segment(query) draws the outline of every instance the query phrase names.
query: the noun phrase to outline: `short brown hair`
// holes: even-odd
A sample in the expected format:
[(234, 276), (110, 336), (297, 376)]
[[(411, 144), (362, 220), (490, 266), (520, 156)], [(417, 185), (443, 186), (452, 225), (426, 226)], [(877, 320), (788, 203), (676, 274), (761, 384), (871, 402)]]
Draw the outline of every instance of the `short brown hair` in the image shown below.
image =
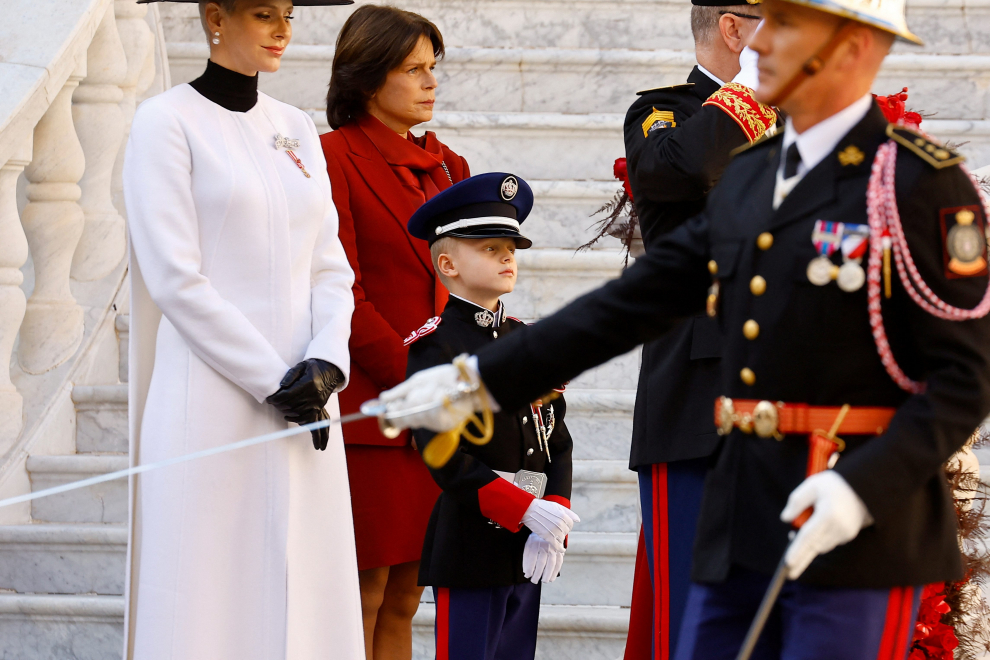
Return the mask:
[(726, 13), (736, 13), (753, 14), (755, 6), (756, 10), (762, 9), (757, 5), (743, 5), (732, 6), (704, 6), (692, 5), (691, 10), (691, 27), (694, 40), (697, 45), (709, 45), (714, 41), (719, 32), (719, 24), (721, 16)]
[(327, 100), (327, 119), (331, 128), (336, 129), (353, 121), (364, 113), (367, 102), (384, 84), (388, 73), (399, 66), (414, 49), (422, 36), (428, 37), (432, 43), (435, 57), (440, 60), (445, 52), (442, 35), (434, 24), (420, 15), (390, 6), (364, 5), (356, 10), (346, 21), (337, 39)]

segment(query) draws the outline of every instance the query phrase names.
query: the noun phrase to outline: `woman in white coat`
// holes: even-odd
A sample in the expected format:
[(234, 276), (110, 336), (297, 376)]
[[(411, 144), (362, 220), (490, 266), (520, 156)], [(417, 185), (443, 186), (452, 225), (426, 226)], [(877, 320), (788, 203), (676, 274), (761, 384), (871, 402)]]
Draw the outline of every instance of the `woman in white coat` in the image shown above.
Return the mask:
[[(257, 92), (257, 71), (274, 72), (291, 37), (289, 0), (220, 0), (199, 5), (211, 44), (211, 57), (205, 75), (144, 102), (135, 114), (124, 165), (125, 195), (132, 249), (131, 457), (134, 464), (144, 464), (286, 428), (286, 419), (304, 423), (339, 414), (335, 392), (347, 383), (353, 274), (337, 236), (337, 218), (318, 134), (308, 114)], [(126, 657), (133, 660), (357, 660), (364, 657), (359, 591), (345, 460), (339, 424), (309, 439), (308, 434), (147, 473), (133, 482)], [(334, 0), (303, 0), (297, 4), (345, 4)]]

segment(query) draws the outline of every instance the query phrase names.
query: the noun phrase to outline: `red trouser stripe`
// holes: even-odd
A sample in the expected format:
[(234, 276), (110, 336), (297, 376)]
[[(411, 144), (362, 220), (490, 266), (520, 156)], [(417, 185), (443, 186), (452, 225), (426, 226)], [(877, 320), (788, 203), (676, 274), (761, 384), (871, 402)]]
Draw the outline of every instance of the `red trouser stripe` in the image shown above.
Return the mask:
[(913, 623), (911, 616), (913, 611), (914, 589), (910, 587), (897, 587), (891, 590), (884, 627), (878, 654), (878, 660), (903, 660), (907, 654), (907, 646), (911, 638), (911, 627)]
[(654, 464), (653, 469), (653, 536), (654, 582), (654, 633), (655, 637), (654, 660), (670, 660), (670, 640), (669, 636), (670, 616), (669, 606), (670, 596), (668, 504), (667, 464)]
[(449, 588), (438, 588), (436, 596), (436, 660), (449, 660)]

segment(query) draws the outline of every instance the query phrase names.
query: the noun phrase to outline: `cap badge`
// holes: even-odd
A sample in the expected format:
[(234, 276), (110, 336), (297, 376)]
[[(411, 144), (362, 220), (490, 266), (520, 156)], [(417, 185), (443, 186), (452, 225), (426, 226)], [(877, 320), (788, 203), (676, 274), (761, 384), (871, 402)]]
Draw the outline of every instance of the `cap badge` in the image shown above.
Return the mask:
[(502, 182), (500, 190), (502, 198), (506, 201), (511, 201), (517, 194), (519, 187), (517, 179), (513, 176), (507, 176)]
[(495, 321), (495, 317), (494, 313), (488, 310), (482, 310), (475, 313), (474, 317), (477, 325), (484, 328), (491, 327)]

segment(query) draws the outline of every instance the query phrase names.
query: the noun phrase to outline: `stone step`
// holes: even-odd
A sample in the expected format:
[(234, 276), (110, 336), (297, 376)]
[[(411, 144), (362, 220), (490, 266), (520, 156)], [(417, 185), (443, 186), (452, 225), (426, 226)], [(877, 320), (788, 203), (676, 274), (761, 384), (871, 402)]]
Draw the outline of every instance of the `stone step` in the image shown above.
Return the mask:
[[(32, 517), (35, 521), (71, 523), (125, 523), (127, 519), (127, 479), (120, 479), (32, 501)], [(32, 492), (127, 468), (129, 459), (126, 455), (112, 454), (78, 454), (59, 456), (29, 456), (26, 465), (32, 483)]]
[(543, 585), (541, 603), (554, 605), (600, 605), (629, 607), (630, 603), (638, 537), (638, 533), (600, 533), (574, 532), (569, 536), (568, 547), (560, 576), (552, 583)]
[(116, 385), (83, 386), (77, 385), (73, 387), (72, 397), (76, 410), (76, 450), (81, 453), (126, 453), (128, 449), (128, 387), (125, 383)]
[[(632, 415), (635, 399), (635, 390), (576, 389), (572, 384), (565, 394), (567, 405), (566, 425), (574, 441), (574, 459), (616, 460), (626, 462), (629, 456), (632, 431)], [(593, 379), (597, 374), (606, 374), (606, 370), (612, 368), (614, 362), (586, 374), (581, 378)]]
[(35, 524), (26, 525), (0, 526), (0, 589), (30, 594), (88, 594), (123, 595), (127, 538), (127, 528), (123, 525)]
[[(671, 0), (610, 0), (606, 2), (591, 0), (404, 0), (402, 8), (420, 13), (438, 25), (448, 47), (469, 46), (539, 48), (551, 45), (562, 48), (634, 48), (646, 50), (667, 49), (694, 50), (689, 23), (690, 8), (688, 4)], [(987, 28), (987, 16), (990, 6), (987, 0), (908, 0), (908, 24), (927, 43), (923, 49), (905, 44), (896, 44), (895, 51), (915, 52), (962, 53), (979, 52), (990, 39)], [(340, 28), (352, 9), (297, 7), (293, 44), (333, 44)], [(206, 42), (195, 5), (167, 4), (160, 7), (167, 41)], [(377, 0), (357, 0), (356, 6)]]
[[(438, 108), (445, 112), (624, 113), (639, 90), (683, 83), (695, 62), (693, 50), (644, 50), (553, 47), (551, 43), (539, 48), (450, 48), (438, 69)], [(889, 55), (873, 88), (877, 94), (889, 94), (910, 87), (910, 106), (943, 119), (986, 119), (990, 92), (990, 54), (947, 55), (907, 52)], [(302, 108), (325, 108), (327, 77), (334, 54), (334, 45), (294, 45), (287, 50), (278, 75), (263, 77), (259, 87), (274, 97)], [(204, 42), (168, 44), (173, 83), (186, 82), (201, 75), (208, 51)], [(575, 90), (594, 90), (581, 94)]]
[(629, 470), (627, 460), (573, 460), (572, 509), (581, 517), (581, 522), (576, 524), (575, 531), (585, 533), (620, 532), (637, 534), (641, 523), (640, 513), (638, 479), (636, 473)]
[[(535, 199), (534, 207), (523, 227), (523, 231), (534, 243), (534, 248), (565, 248), (573, 251), (591, 240), (596, 234), (596, 222), (604, 216), (596, 212), (613, 199), (621, 187), (621, 183), (615, 180), (589, 181), (528, 179), (527, 181), (533, 190)], [(594, 245), (594, 250), (621, 250), (621, 244), (617, 239), (606, 236)], [(614, 270), (614, 264), (609, 264), (609, 268)], [(610, 176), (607, 172), (602, 176)]]
[(123, 648), (123, 625), (125, 604), (122, 596), (27, 595), (0, 593), (0, 657), (19, 660), (120, 660)]
[[(599, 180), (611, 176), (614, 160), (624, 154), (621, 114), (499, 113), (439, 112), (425, 128), (436, 131), (440, 139), (468, 160), (473, 172), (510, 171), (527, 179), (562, 180)], [(959, 150), (969, 158), (969, 164), (974, 168), (990, 163), (990, 120), (966, 120), (926, 119), (923, 125), (926, 131), (942, 140), (965, 144)], [(321, 110), (308, 110), (322, 133), (329, 130)]]
[[(536, 658), (540, 660), (616, 660), (622, 656), (628, 629), (629, 608), (592, 606), (541, 605)], [(435, 656), (435, 643), (434, 630), (436, 611), (433, 603), (421, 603), (413, 622), (413, 660), (433, 660)]]

